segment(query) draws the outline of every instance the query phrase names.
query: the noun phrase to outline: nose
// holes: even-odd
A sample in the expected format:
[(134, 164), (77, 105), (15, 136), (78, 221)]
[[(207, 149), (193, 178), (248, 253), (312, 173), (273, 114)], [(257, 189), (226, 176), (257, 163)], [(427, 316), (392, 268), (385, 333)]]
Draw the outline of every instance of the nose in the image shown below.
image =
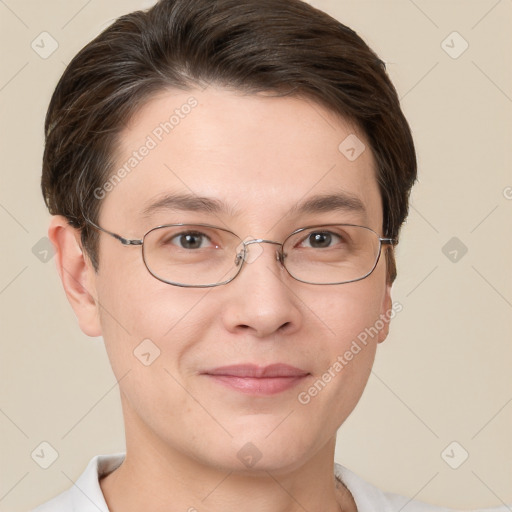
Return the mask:
[(227, 330), (231, 332), (249, 332), (260, 339), (278, 332), (290, 334), (300, 328), (302, 317), (300, 310), (300, 300), (293, 289), (296, 282), (288, 275), (281, 262), (281, 244), (270, 240), (256, 239), (244, 243), (246, 250), (246, 257), (239, 275), (231, 282), (225, 286), (224, 290), (228, 297), (225, 306), (222, 310), (222, 320)]

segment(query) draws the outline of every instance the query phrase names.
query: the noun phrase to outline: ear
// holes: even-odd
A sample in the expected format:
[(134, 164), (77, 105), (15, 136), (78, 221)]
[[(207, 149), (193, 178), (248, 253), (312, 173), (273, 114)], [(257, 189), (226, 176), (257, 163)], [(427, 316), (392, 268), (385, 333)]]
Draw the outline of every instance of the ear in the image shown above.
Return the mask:
[(81, 330), (87, 335), (92, 337), (101, 336), (101, 328), (98, 302), (95, 284), (96, 274), (90, 260), (82, 249), (80, 238), (80, 230), (73, 228), (65, 217), (59, 215), (52, 217), (48, 231), (48, 236), (54, 247), (56, 264), (67, 298), (77, 317)]
[(392, 307), (391, 290), (392, 284), (388, 283), (386, 285), (385, 291), (382, 302), (381, 311), (381, 318), (384, 324), (383, 328), (379, 330), (377, 342), (382, 343), (387, 337), (389, 333), (389, 324), (391, 319), (390, 316), (392, 312)]

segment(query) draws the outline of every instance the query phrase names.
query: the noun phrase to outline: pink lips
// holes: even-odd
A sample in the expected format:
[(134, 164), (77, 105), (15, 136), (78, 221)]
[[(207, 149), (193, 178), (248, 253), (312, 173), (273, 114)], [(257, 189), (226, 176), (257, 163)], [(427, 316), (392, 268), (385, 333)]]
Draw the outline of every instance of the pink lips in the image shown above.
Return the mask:
[(310, 373), (295, 367), (284, 364), (273, 364), (265, 367), (249, 364), (234, 365), (216, 368), (202, 373), (210, 377), (215, 381), (221, 384), (244, 393), (256, 395), (272, 395), (289, 389), (306, 377)]

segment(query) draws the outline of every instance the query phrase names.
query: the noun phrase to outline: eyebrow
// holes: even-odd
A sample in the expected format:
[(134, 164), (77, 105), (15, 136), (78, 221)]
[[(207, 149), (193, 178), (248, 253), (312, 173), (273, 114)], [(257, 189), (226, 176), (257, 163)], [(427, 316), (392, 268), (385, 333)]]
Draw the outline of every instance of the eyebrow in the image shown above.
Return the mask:
[(156, 213), (162, 211), (193, 211), (209, 213), (226, 213), (228, 210), (227, 206), (221, 201), (214, 198), (202, 197), (189, 194), (168, 194), (147, 205), (142, 211), (143, 217), (147, 218)]
[[(147, 218), (156, 213), (162, 211), (186, 211), (201, 212), (213, 214), (227, 214), (233, 216), (239, 215), (241, 211), (235, 210), (219, 199), (207, 197), (197, 196), (190, 194), (167, 194), (146, 206), (142, 211), (142, 216)], [(317, 213), (327, 213), (335, 211), (339, 211), (352, 212), (364, 215), (366, 214), (366, 209), (362, 201), (356, 195), (341, 191), (337, 193), (331, 194), (316, 195), (296, 204), (289, 210), (288, 215), (295, 215)]]
[(320, 213), (327, 213), (335, 211), (339, 211), (352, 212), (364, 215), (366, 215), (366, 209), (362, 201), (355, 195), (345, 192), (339, 192), (334, 194), (316, 195), (294, 206), (290, 209), (289, 214)]

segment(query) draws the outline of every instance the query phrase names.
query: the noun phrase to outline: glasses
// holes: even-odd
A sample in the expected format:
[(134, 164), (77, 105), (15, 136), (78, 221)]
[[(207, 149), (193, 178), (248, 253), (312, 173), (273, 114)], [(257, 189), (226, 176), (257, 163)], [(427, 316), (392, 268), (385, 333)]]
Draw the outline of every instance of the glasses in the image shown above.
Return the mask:
[(128, 239), (109, 231), (86, 219), (91, 226), (119, 240), (124, 246), (141, 245), (144, 264), (151, 275), (161, 281), (174, 286), (203, 288), (224, 285), (237, 278), (245, 262), (252, 263), (263, 250), (259, 244), (267, 243), (277, 245), (276, 258), (291, 277), (300, 282), (319, 285), (330, 285), (343, 284), (361, 280), (369, 276), (377, 266), (383, 244), (394, 245), (396, 240), (389, 238), (382, 238), (370, 228), (351, 224), (328, 224), (305, 227), (293, 231), (282, 243), (264, 239), (253, 239), (243, 240), (230, 230), (207, 224), (167, 224), (152, 228), (140, 239)]

